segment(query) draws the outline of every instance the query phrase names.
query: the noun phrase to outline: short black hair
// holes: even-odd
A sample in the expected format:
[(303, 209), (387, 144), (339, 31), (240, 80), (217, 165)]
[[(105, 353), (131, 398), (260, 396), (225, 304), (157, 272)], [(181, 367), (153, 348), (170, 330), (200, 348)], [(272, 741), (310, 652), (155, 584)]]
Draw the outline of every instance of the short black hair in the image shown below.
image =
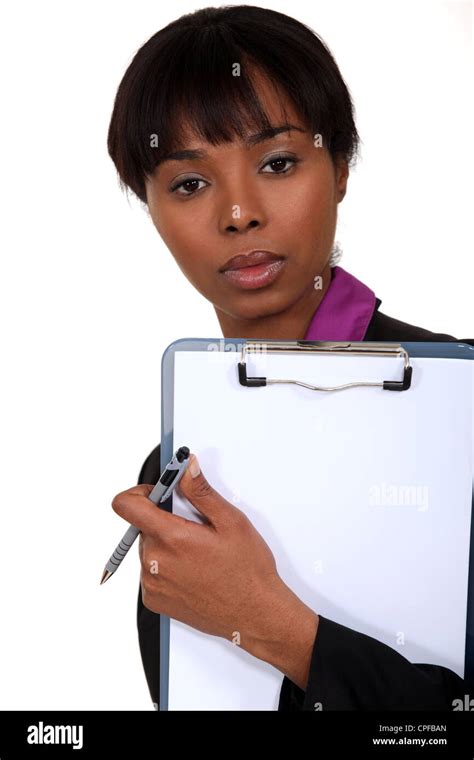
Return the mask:
[[(356, 159), (360, 140), (354, 120), (354, 108), (348, 88), (329, 49), (317, 34), (306, 25), (283, 13), (250, 5), (235, 5), (205, 8), (182, 16), (156, 33), (138, 50), (124, 75), (117, 92), (108, 132), (108, 150), (117, 170), (121, 187), (130, 189), (146, 204), (145, 182), (165, 155), (180, 148), (180, 125), (185, 117), (191, 130), (213, 145), (232, 140), (236, 135), (243, 140), (246, 127), (256, 127), (259, 132), (271, 127), (253, 86), (250, 71), (252, 65), (284, 90), (307, 125), (322, 138), (333, 160), (341, 153), (349, 165)], [(240, 76), (234, 76), (236, 62), (241, 65)], [(152, 135), (158, 136), (158, 148), (153, 142)]]

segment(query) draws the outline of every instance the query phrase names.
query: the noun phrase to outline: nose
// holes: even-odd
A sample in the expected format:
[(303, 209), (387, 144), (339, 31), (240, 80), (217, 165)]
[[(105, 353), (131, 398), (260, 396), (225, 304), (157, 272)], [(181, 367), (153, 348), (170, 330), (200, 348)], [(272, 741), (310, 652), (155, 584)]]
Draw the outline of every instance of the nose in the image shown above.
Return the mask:
[(233, 233), (244, 232), (249, 229), (256, 228), (262, 228), (266, 226), (267, 220), (263, 202), (257, 191), (252, 189), (247, 185), (238, 189), (234, 187), (228, 188), (221, 202), (220, 216), (219, 223), (220, 231), (226, 233)]
[(226, 232), (243, 232), (247, 229), (257, 228), (261, 225), (258, 219), (252, 218), (248, 221), (245, 219), (243, 220), (240, 218), (237, 223), (228, 224), (226, 227)]

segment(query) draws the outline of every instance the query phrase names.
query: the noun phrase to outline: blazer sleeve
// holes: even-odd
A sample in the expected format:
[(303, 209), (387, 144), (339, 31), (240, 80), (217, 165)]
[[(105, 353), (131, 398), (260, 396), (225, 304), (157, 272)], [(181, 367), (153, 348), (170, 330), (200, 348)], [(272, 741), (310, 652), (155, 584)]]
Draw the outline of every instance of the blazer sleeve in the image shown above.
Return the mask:
[[(140, 582), (138, 592), (136, 620), (137, 624), (140, 653), (146, 680), (152, 703), (157, 710), (159, 703), (160, 681), (159, 654), (160, 650), (160, 614), (152, 611), (144, 606), (142, 596), (141, 584)], [(160, 477), (160, 443), (148, 456), (142, 466), (138, 478), (138, 483), (155, 484)]]
[(278, 707), (278, 711), (333, 710), (453, 710), (453, 699), (463, 699), (466, 694), (473, 694), (473, 686), (446, 667), (432, 664), (413, 664), (397, 651), (377, 640), (319, 615), (320, 620), (312, 653), (308, 682), (305, 692), (284, 676)]

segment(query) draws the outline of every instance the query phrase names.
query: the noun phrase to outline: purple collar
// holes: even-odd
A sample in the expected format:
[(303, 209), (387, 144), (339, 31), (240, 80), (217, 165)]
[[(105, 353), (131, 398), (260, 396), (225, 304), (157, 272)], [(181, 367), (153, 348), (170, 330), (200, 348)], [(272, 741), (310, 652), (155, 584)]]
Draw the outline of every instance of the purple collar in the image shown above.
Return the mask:
[(340, 341), (362, 341), (364, 337), (376, 307), (376, 297), (373, 291), (338, 265), (331, 269), (331, 282), (321, 302), (314, 313), (303, 340)]

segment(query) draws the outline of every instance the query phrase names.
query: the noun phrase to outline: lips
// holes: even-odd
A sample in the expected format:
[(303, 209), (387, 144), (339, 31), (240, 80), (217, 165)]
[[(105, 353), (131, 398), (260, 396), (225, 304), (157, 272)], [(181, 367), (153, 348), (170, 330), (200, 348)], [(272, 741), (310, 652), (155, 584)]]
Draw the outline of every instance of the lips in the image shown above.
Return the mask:
[(219, 272), (232, 271), (261, 264), (270, 264), (286, 258), (269, 251), (256, 250), (243, 254), (239, 254), (230, 258), (221, 268)]
[(264, 288), (271, 285), (278, 278), (286, 265), (287, 260), (281, 257), (276, 260), (265, 263), (255, 264), (252, 266), (247, 266), (236, 269), (228, 269), (222, 273), (223, 277), (234, 286), (243, 290), (256, 290)]

